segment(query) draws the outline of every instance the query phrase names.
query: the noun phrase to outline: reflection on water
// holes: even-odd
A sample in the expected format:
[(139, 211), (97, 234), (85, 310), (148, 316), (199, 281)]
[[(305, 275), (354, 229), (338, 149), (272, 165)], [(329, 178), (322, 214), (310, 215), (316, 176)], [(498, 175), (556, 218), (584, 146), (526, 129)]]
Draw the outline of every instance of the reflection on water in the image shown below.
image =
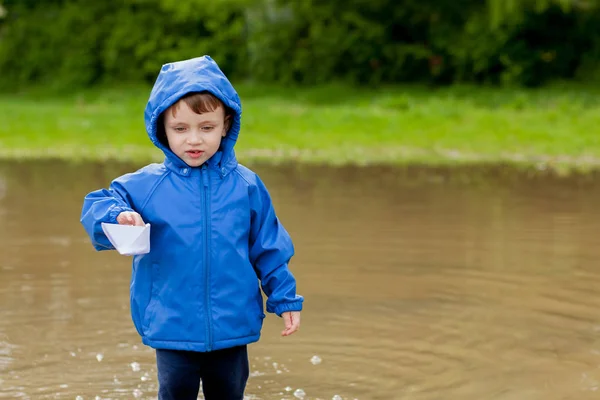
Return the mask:
[[(598, 257), (600, 181), (598, 177), (562, 179), (550, 176), (534, 178), (501, 169), (484, 171), (374, 168), (255, 167), (270, 188), (278, 213), (295, 240), (297, 254), (291, 265), (306, 301), (301, 332), (289, 338), (280, 338), (281, 320), (268, 317), (261, 342), (250, 347), (252, 370), (247, 392), (249, 399), (494, 399), (590, 399), (600, 397), (600, 307)], [(88, 191), (107, 185), (111, 178), (130, 170), (132, 166), (73, 165), (50, 163), (0, 163), (0, 398), (43, 399), (156, 399), (154, 353), (142, 345), (131, 323), (128, 309), (129, 259), (113, 253), (94, 253), (78, 221), (82, 198)]]

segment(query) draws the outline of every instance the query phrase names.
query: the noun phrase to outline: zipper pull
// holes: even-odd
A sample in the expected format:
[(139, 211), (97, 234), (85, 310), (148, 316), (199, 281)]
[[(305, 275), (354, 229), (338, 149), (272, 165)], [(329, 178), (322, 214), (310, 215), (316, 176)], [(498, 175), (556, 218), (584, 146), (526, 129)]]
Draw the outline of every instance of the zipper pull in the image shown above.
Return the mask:
[(208, 184), (208, 173), (207, 169), (206, 164), (203, 164), (202, 167), (202, 177), (204, 186), (206, 187), (210, 186)]

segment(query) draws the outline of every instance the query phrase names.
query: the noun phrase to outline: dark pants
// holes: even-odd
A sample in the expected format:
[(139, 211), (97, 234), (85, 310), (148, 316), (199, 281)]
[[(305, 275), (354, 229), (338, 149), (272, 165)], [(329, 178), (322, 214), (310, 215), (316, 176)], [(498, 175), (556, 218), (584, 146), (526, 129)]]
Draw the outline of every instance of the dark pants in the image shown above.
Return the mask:
[(249, 367), (247, 349), (246, 345), (204, 353), (187, 351), (165, 350), (156, 350), (159, 387), (159, 400), (196, 400), (199, 392), (200, 381), (202, 381), (203, 392), (206, 400), (243, 400), (244, 391), (249, 374)]

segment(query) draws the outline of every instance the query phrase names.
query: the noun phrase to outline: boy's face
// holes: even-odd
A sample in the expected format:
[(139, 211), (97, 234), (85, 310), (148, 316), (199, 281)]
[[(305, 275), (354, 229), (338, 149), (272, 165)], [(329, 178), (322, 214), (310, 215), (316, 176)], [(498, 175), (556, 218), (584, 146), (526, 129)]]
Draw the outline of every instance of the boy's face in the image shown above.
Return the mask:
[[(179, 157), (187, 164), (191, 167), (195, 167), (200, 166), (209, 159), (218, 151), (222, 137), (226, 136), (225, 117), (225, 111), (223, 107), (218, 107), (215, 111), (198, 114), (192, 111), (184, 101), (179, 101), (170, 108), (165, 111), (164, 118), (165, 130), (169, 146), (172, 152)], [(171, 110), (175, 109), (175, 117)]]

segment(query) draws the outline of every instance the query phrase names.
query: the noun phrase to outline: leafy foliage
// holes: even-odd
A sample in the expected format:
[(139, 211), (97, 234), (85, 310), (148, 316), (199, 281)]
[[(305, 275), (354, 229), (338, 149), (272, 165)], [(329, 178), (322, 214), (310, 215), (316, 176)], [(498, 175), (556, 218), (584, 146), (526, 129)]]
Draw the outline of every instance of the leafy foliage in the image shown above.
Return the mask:
[(0, 88), (15, 88), (35, 84), (65, 88), (80, 87), (110, 81), (153, 81), (161, 64), (209, 53), (231, 78), (284, 83), (321, 83), (339, 80), (368, 84), (421, 81), (434, 83), (467, 82), (507, 83), (534, 86), (555, 79), (600, 79), (600, 8), (597, 0), (404, 0), (210, 0), (140, 0), (91, 2), (84, 0), (3, 0), (3, 6), (8, 12), (0, 24)]

